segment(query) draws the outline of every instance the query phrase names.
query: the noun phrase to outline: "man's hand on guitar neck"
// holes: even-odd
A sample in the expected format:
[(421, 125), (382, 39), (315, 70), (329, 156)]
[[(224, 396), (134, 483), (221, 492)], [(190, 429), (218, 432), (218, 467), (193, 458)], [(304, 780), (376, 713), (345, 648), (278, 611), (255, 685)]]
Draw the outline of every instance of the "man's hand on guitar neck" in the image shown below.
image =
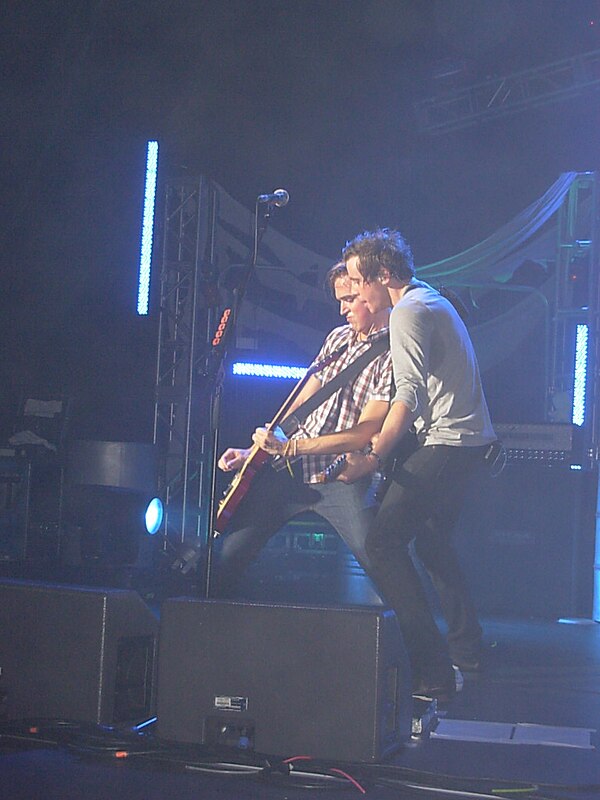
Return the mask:
[(221, 456), (218, 462), (218, 467), (224, 471), (232, 471), (240, 469), (244, 464), (249, 456), (251, 448), (244, 449), (228, 448)]

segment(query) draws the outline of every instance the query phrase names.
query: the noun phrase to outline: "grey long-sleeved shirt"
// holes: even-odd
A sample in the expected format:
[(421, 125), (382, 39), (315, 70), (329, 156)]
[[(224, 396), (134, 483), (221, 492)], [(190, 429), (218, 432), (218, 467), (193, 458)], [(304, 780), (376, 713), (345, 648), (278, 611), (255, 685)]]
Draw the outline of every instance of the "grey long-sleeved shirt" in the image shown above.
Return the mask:
[(390, 318), (390, 339), (396, 392), (392, 402), (402, 401), (415, 415), (415, 427), (425, 445), (443, 444), (458, 446), (478, 446), (492, 442), (496, 437), (494, 433), (482, 388), (478, 365), (468, 331), (452, 304), (427, 284), (413, 279), (410, 288), (392, 310)]

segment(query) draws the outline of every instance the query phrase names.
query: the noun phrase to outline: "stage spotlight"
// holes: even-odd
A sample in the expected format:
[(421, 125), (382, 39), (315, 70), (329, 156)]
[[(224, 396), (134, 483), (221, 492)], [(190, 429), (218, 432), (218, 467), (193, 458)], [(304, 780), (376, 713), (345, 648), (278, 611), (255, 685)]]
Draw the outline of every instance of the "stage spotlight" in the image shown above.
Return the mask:
[(158, 532), (162, 523), (160, 502), (144, 493), (103, 486), (71, 486), (68, 491), (65, 504), (65, 523), (63, 556), (71, 565), (96, 563), (108, 566), (137, 565), (144, 550), (143, 540), (158, 538), (150, 535)]
[(145, 513), (145, 522), (146, 530), (149, 535), (155, 535), (160, 529), (162, 525), (164, 513), (164, 507), (160, 497), (155, 497), (150, 500), (147, 506)]
[(151, 536), (158, 532), (163, 522), (163, 505), (157, 494), (157, 452), (152, 444), (81, 440), (70, 443), (65, 491), (65, 525), (63, 548), (63, 560), (73, 565), (94, 563), (107, 566), (126, 565), (144, 569), (150, 565), (155, 546), (149, 547)]

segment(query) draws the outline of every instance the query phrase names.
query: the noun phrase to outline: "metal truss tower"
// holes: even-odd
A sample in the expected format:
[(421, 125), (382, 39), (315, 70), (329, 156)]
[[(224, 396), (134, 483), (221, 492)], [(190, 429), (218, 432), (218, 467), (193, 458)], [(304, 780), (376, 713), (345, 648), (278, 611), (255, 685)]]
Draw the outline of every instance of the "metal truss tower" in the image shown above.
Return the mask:
[(431, 134), (439, 134), (463, 129), (483, 121), (513, 114), (526, 109), (540, 106), (578, 95), (587, 90), (600, 88), (600, 49), (550, 64), (502, 77), (495, 78), (415, 103), (415, 110), (420, 129)]
[(579, 174), (573, 183), (558, 213), (558, 236), (551, 339), (550, 389), (553, 406), (551, 417), (554, 421), (571, 421), (579, 394), (581, 419), (577, 422), (582, 428), (586, 466), (591, 467), (600, 457), (600, 377), (597, 372), (600, 365), (600, 271), (598, 262), (600, 241), (599, 175), (593, 172)]
[(216, 194), (214, 187), (207, 179), (173, 181), (166, 185), (164, 217), (160, 299), (160, 314), (155, 393), (154, 440), (163, 456), (161, 491), (165, 507), (165, 541), (176, 546), (191, 538), (196, 542), (210, 524), (214, 494), (212, 461), (216, 446), (211, 393), (206, 391), (207, 355), (215, 324), (216, 304), (214, 253), (215, 244)]

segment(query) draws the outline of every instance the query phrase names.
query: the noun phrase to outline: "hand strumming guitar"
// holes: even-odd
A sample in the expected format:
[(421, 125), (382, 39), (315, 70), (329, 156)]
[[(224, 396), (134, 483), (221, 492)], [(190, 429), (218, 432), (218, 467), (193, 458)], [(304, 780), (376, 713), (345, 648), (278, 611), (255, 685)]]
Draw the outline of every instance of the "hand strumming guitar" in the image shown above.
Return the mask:
[(218, 467), (224, 471), (230, 471), (239, 470), (245, 463), (250, 453), (250, 448), (244, 449), (232, 448), (228, 448), (221, 456), (218, 462)]
[[(365, 476), (371, 474), (378, 469), (380, 465), (378, 459), (369, 458), (365, 453), (357, 452), (346, 454), (345, 462), (342, 469), (336, 473), (336, 479), (344, 483), (349, 484), (353, 483)], [(370, 449), (374, 449), (381, 435), (377, 433), (371, 438)], [(374, 465), (374, 459), (377, 463)]]
[(287, 455), (286, 450), (286, 445), (289, 441), (279, 426), (271, 430), (263, 427), (258, 427), (252, 437), (254, 443), (271, 455)]
[(365, 476), (374, 473), (378, 467), (378, 463), (372, 456), (357, 452), (347, 454), (346, 461), (343, 469), (338, 475), (336, 479), (341, 482), (348, 484), (353, 483)]

